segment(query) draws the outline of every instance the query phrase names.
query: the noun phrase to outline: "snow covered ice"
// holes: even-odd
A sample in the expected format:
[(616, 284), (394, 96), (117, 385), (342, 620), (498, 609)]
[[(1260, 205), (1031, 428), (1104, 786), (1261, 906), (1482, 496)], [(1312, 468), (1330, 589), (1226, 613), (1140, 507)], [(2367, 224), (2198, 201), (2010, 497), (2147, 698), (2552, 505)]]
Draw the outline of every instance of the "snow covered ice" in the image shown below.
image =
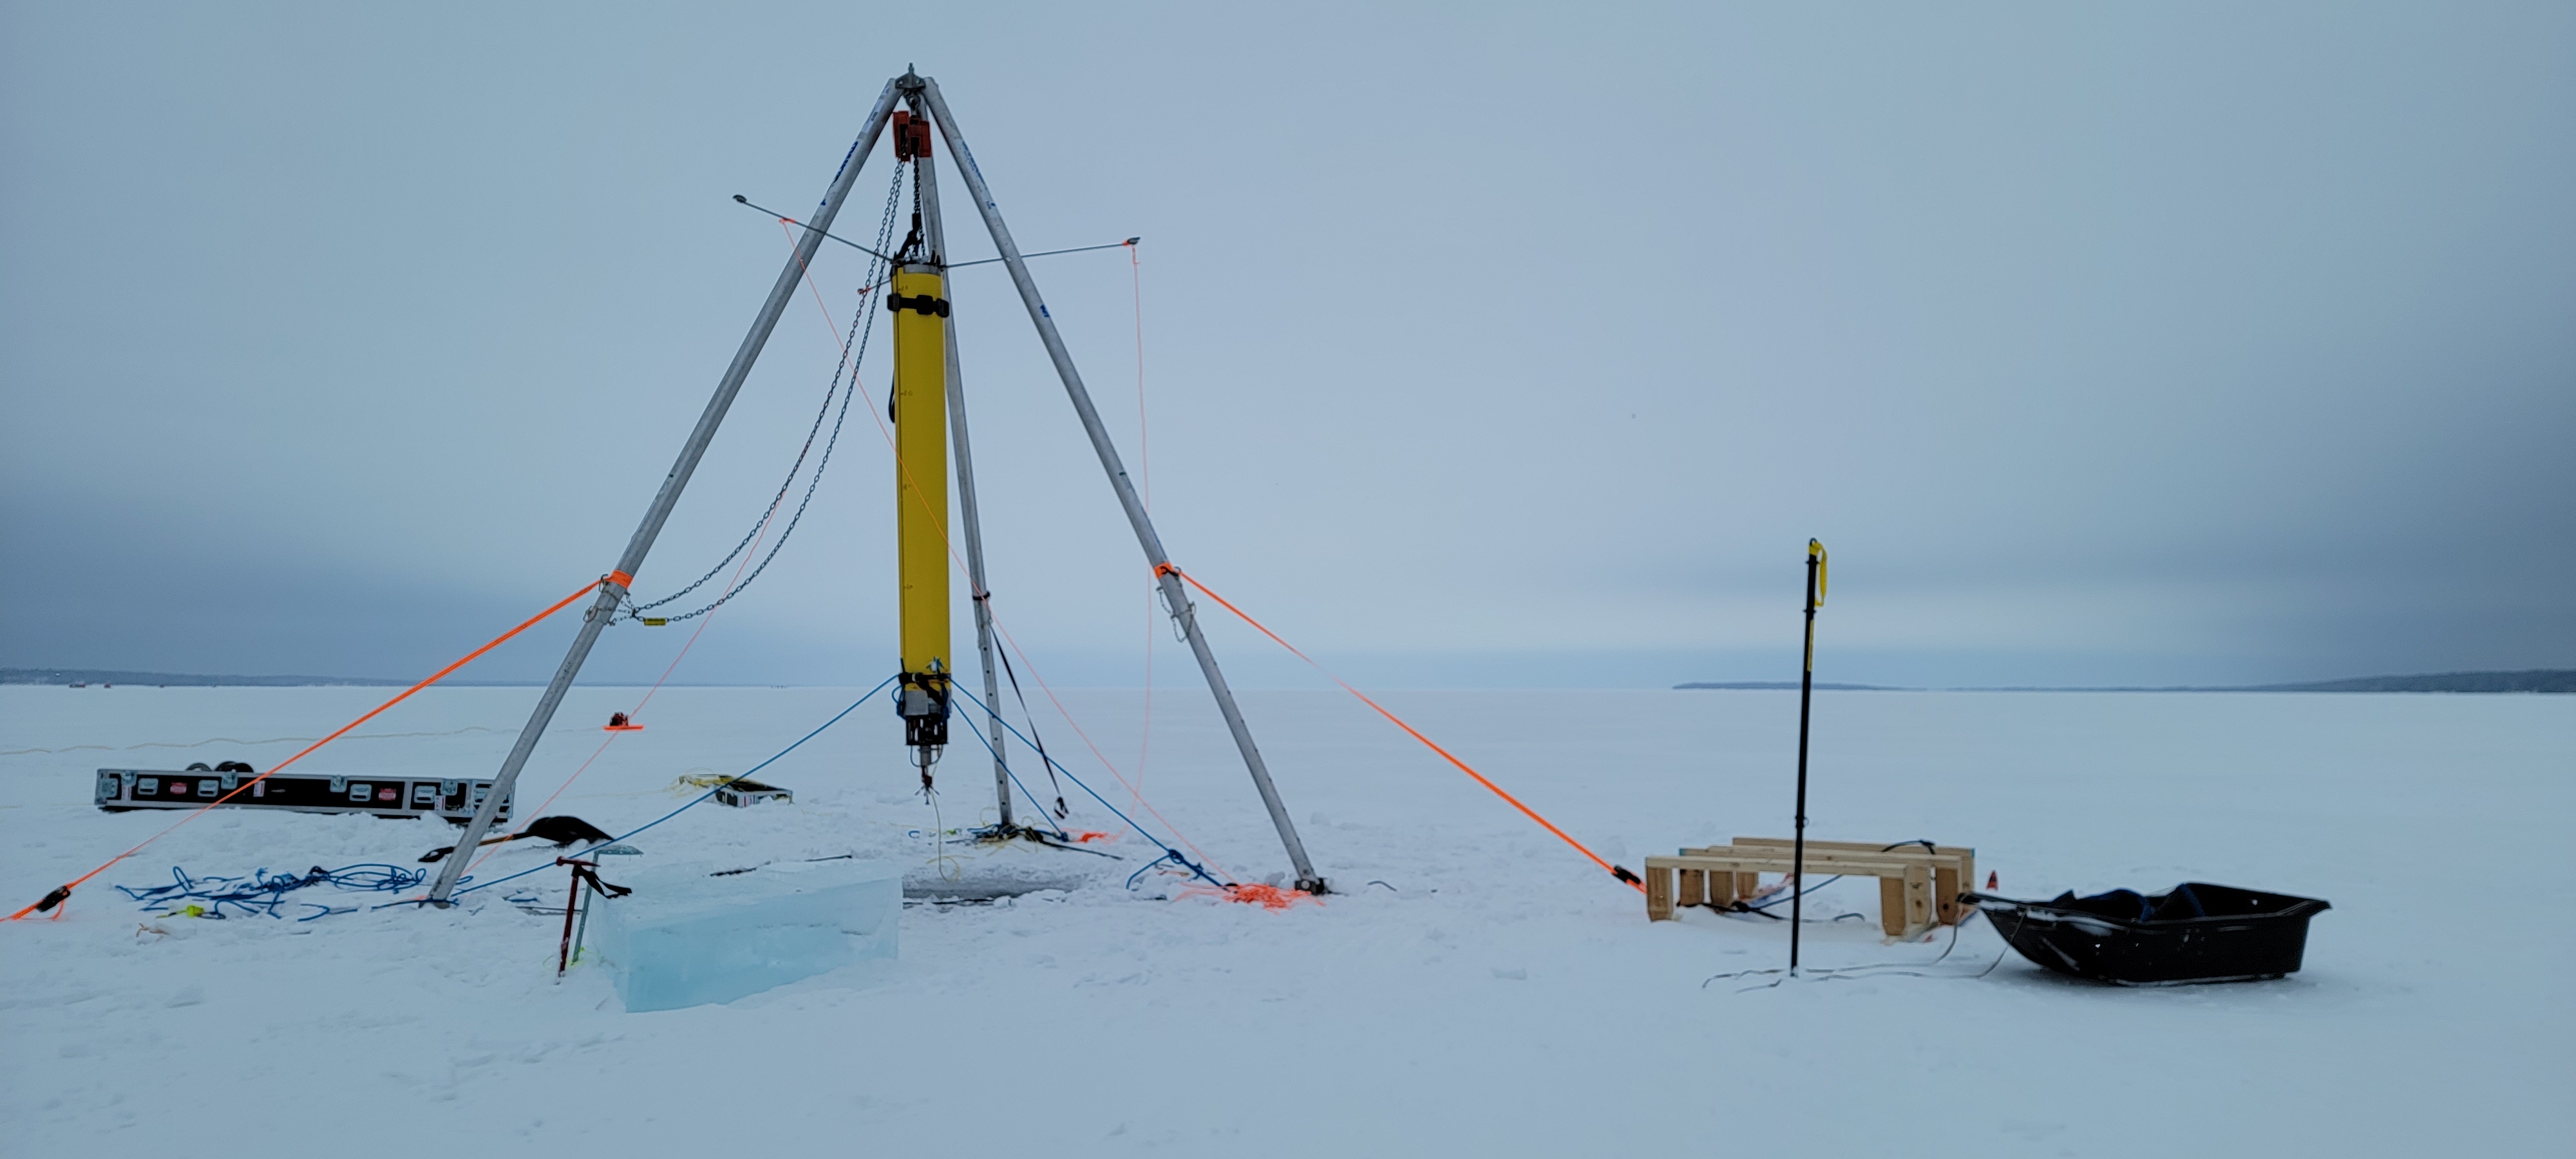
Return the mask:
[[(548, 867), (447, 911), (404, 908), (296, 920), (151, 918), (110, 888), (206, 874), (412, 860), (454, 836), (439, 823), (215, 811), (79, 890), (64, 917), (0, 930), (0, 1103), (11, 1156), (693, 1154), (879, 1155), (1015, 1145), (1055, 1154), (1261, 1156), (1688, 1154), (2052, 1156), (2553, 1154), (2566, 1149), (2576, 1016), (2565, 974), (2576, 950), (2558, 880), (2576, 776), (2576, 696), (1819, 693), (1812, 836), (1970, 844), (2016, 898), (2204, 880), (2325, 898), (2301, 972), (2279, 982), (2137, 990), (2080, 984), (2009, 957), (1981, 920), (1925, 945), (1880, 943), (1873, 886), (1846, 880), (1809, 897), (1808, 964), (1906, 963), (1919, 972), (1749, 988), (1711, 976), (1783, 963), (1784, 928), (1697, 911), (1649, 925), (1641, 900), (1339, 692), (1251, 692), (1244, 707), (1333, 897), (1279, 912), (1191, 897), (1159, 872), (1124, 885), (1157, 852), (1128, 833), (1087, 853), (939, 845), (936, 832), (991, 821), (989, 760), (951, 748), (934, 818), (889, 717), (865, 709), (759, 776), (796, 791), (795, 803), (690, 810), (603, 863), (610, 882), (685, 863), (732, 867), (850, 854), (902, 865), (908, 885), (1018, 873), (1049, 888), (979, 904), (905, 907), (899, 959), (833, 971), (726, 1003), (631, 1015), (597, 964), (553, 980), (562, 920), (508, 903), (516, 888), (560, 908), (567, 881), (542, 842), (495, 846), (476, 878)], [(1386, 704), (1613, 860), (1789, 829), (1795, 692), (1393, 692)], [(92, 769), (244, 759), (264, 768), (299, 746), (124, 747), (322, 734), (383, 699), (383, 690), (0, 687), (0, 749), (110, 747), (0, 756), (0, 880), (21, 905), (170, 823), (169, 815), (92, 809)], [(650, 731), (622, 736), (548, 811), (623, 831), (674, 808), (680, 774), (741, 771), (847, 705), (857, 689), (674, 689), (653, 700)], [(1143, 795), (1225, 870), (1252, 881), (1286, 868), (1267, 818), (1204, 695), (1157, 694)], [(359, 732), (454, 734), (341, 741), (299, 769), (488, 776), (526, 715), (533, 689), (433, 689)], [(1103, 753), (1133, 764), (1139, 693), (1064, 693)], [(521, 792), (530, 817), (599, 740), (570, 728), (539, 747)], [(577, 689), (558, 719), (588, 722), (634, 706), (635, 689)], [(1068, 763), (1123, 808), (1129, 796), (1078, 745)], [(1070, 786), (1077, 830), (1118, 827)]]
[(702, 864), (652, 868), (617, 884), (635, 891), (626, 897), (591, 897), (591, 946), (615, 976), (617, 993), (628, 1012), (665, 1010), (730, 1001), (863, 961), (896, 957), (903, 871), (890, 862), (844, 859), (788, 861), (721, 871)]

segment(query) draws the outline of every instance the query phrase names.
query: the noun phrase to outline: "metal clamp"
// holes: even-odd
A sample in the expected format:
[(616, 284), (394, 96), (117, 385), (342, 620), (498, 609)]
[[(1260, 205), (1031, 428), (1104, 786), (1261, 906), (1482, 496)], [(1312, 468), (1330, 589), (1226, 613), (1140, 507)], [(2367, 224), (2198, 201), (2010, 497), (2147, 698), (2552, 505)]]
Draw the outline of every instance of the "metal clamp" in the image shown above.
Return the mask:
[(907, 309), (926, 316), (949, 317), (951, 312), (949, 300), (930, 295), (908, 296), (900, 294), (889, 294), (885, 300), (889, 311), (899, 313)]

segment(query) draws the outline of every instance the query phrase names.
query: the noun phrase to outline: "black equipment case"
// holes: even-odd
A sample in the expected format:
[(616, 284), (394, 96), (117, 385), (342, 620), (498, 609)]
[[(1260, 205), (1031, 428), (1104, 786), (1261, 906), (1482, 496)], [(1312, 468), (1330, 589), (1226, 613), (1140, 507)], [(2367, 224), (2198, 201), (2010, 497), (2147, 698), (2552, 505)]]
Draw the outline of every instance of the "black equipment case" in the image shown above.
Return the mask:
[[(435, 816), (463, 825), (491, 792), (491, 780), (428, 779), (381, 776), (280, 773), (261, 779), (246, 766), (230, 762), (220, 769), (156, 770), (98, 769), (94, 800), (99, 808), (113, 813), (138, 809), (195, 809), (222, 800), (224, 807), (261, 808), (323, 813), (364, 813), (391, 818)], [(511, 803), (505, 799), (495, 819), (508, 820)]]

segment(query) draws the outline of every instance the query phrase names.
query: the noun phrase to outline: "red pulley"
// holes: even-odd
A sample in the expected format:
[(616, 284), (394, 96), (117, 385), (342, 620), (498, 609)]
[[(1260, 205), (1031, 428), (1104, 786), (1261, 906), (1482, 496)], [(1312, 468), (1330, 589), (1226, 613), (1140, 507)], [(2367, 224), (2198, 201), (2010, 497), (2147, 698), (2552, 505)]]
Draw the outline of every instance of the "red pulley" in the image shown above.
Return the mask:
[(907, 111), (897, 110), (891, 114), (889, 125), (897, 161), (908, 161), (927, 157), (931, 149), (931, 127), (926, 119), (916, 118)]

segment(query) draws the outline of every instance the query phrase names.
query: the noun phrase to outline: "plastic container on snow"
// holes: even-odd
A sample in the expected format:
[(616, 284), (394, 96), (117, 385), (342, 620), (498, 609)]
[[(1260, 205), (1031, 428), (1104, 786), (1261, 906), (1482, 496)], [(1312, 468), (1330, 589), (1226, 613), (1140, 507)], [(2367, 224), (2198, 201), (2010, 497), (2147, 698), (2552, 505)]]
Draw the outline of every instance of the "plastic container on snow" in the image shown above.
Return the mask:
[(836, 860), (775, 863), (746, 871), (711, 872), (712, 866), (662, 866), (619, 881), (635, 890), (629, 897), (595, 899), (589, 945), (614, 972), (617, 992), (630, 1013), (731, 1001), (858, 962), (896, 957), (901, 906), (902, 870), (889, 862)]
[(2127, 986), (2276, 979), (2301, 968), (2309, 918), (2331, 907), (2326, 901), (2195, 882), (2149, 897), (2125, 889), (2078, 899), (2070, 892), (2043, 904), (1975, 894), (1967, 896), (2019, 953), (2041, 966), (2075, 976)]

